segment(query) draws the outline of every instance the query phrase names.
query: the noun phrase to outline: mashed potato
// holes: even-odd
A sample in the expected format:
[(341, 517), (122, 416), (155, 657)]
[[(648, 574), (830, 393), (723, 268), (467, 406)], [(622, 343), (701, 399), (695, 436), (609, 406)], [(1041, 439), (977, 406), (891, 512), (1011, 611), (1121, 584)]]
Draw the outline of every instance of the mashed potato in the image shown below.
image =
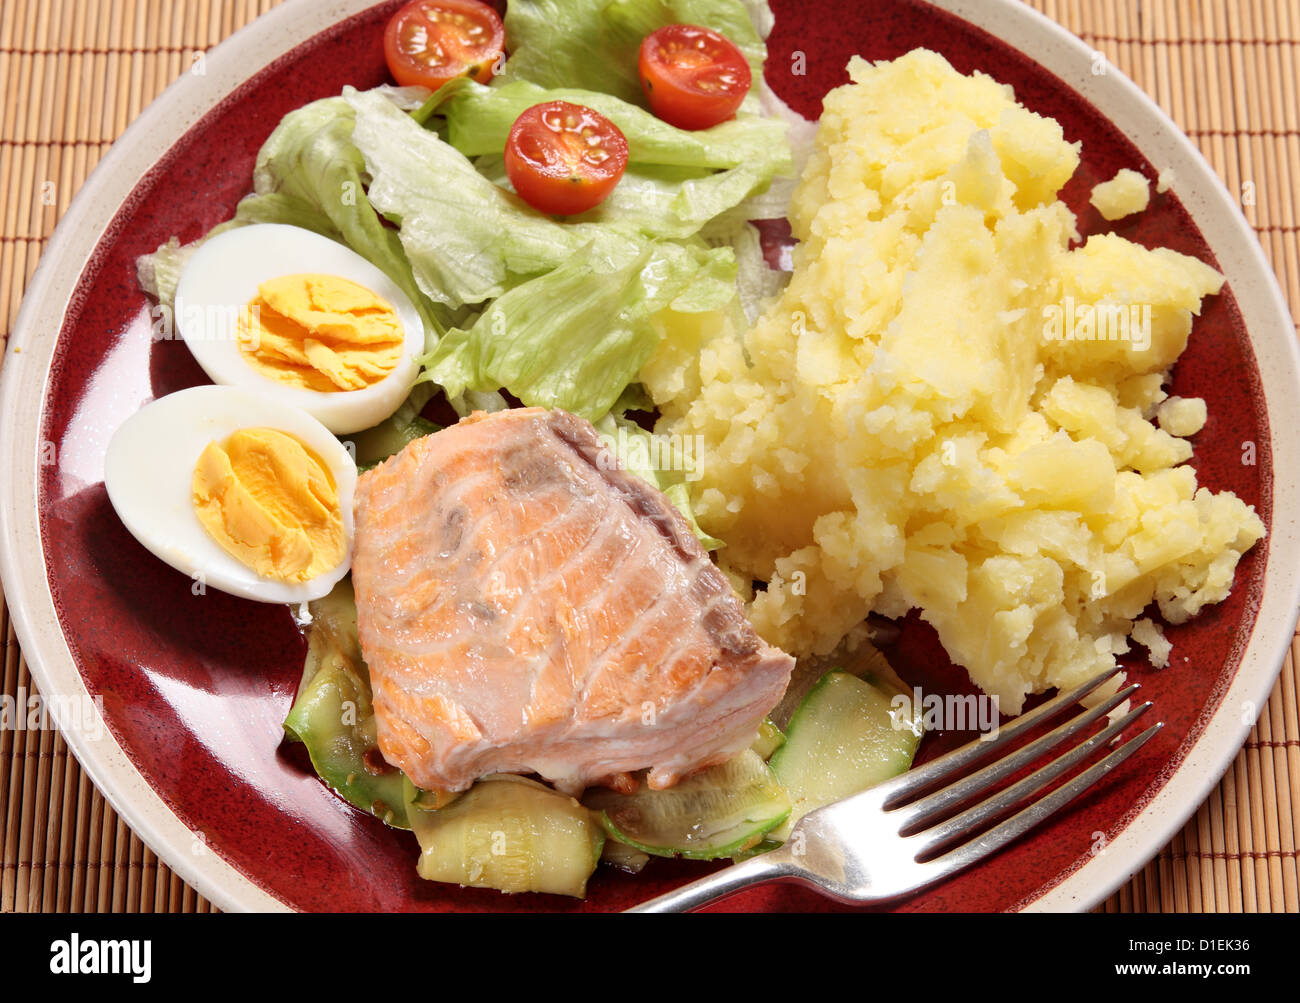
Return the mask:
[(1149, 203), (1150, 192), (1147, 180), (1140, 173), (1124, 167), (1110, 181), (1101, 183), (1095, 186), (1090, 197), (1090, 201), (1106, 220), (1113, 221), (1145, 210)]
[[(678, 318), (641, 377), (662, 413), (659, 431), (698, 436), (702, 451), (693, 496), (702, 526), (728, 543), (719, 557), (737, 582), (768, 582), (752, 599), (750, 617), (766, 639), (797, 654), (826, 653), (872, 610), (894, 617), (918, 606), (954, 661), (1012, 714), (1027, 694), (1072, 683), (1114, 664), (1151, 601), (1175, 624), (1228, 595), (1239, 556), (1265, 534), (1257, 514), (1233, 495), (1199, 489), (1185, 433), (1200, 428), (1197, 404), (1171, 403), (1156, 426), (1166, 373), (1183, 350), (1202, 298), (1221, 289), (1222, 276), (1196, 259), (1102, 234), (1071, 250), (1076, 219), (1056, 195), (1080, 162), (1058, 124), (1018, 106), (1010, 89), (983, 75), (961, 76), (933, 52), (918, 50), (890, 63), (850, 62), (851, 83), (827, 95), (815, 148), (790, 208), (797, 246), (792, 281), (749, 332), (737, 335), (723, 318)], [(1151, 623), (1137, 628), (1138, 640), (1167, 659)]]

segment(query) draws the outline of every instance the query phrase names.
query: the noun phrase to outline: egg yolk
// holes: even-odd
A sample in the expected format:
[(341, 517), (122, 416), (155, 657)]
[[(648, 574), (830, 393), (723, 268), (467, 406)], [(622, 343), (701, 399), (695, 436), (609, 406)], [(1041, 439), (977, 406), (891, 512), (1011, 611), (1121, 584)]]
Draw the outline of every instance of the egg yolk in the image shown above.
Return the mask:
[(337, 566), (346, 553), (346, 537), (336, 485), (324, 463), (294, 436), (269, 428), (240, 429), (223, 442), (210, 442), (197, 460), (192, 479), (192, 500), (197, 516), (209, 535), (226, 551), (262, 577), (286, 583), (301, 583)]
[(399, 362), (404, 344), (403, 325), (392, 305), (364, 286), (338, 276), (317, 274), (292, 274), (272, 279), (258, 285), (258, 294), (241, 313), (238, 325), (239, 346), (246, 362), (265, 375), (289, 386), (323, 392), (351, 391), (364, 388), (385, 378)]

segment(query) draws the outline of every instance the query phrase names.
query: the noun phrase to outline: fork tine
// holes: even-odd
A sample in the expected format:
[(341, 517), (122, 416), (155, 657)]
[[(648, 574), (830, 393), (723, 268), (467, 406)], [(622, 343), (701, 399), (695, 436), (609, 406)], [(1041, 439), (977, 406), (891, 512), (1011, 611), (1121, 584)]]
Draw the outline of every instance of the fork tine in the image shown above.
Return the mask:
[(1163, 728), (1163, 722), (1158, 722), (1068, 782), (968, 843), (963, 844), (923, 865), (933, 871), (928, 881), (937, 880), (982, 859), (1039, 824), (1092, 786), (1127, 759)]
[(1003, 814), (1029, 799), (1053, 780), (1086, 758), (1098, 748), (1105, 745), (1152, 706), (1149, 701), (1133, 709), (1126, 715), (1013, 785), (933, 828), (909, 837), (918, 857), (956, 842), (975, 828)]
[(877, 793), (886, 795), (885, 808), (889, 809), (917, 793), (956, 773), (968, 765), (984, 759), (1025, 731), (1055, 716), (1081, 699), (1121, 671), (1120, 667), (1116, 666), (1059, 695), (1001, 727), (996, 738), (989, 740), (978, 739), (873, 788)]
[(1134, 684), (1113, 695), (1105, 701), (1068, 720), (1052, 731), (978, 771), (962, 778), (917, 801), (890, 811), (891, 817), (897, 819), (901, 832), (923, 826), (957, 805), (974, 797), (1033, 762), (1079, 733), (1131, 697), (1141, 686)]

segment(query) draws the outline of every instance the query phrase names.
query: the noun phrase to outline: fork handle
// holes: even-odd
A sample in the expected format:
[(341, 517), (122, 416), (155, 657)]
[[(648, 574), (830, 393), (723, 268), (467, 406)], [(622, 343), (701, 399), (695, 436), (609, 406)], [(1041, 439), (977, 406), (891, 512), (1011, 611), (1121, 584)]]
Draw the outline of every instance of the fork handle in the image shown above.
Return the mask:
[(775, 858), (772, 851), (730, 866), (627, 910), (634, 913), (659, 913), (688, 912), (754, 885), (792, 877), (794, 873), (788, 863)]

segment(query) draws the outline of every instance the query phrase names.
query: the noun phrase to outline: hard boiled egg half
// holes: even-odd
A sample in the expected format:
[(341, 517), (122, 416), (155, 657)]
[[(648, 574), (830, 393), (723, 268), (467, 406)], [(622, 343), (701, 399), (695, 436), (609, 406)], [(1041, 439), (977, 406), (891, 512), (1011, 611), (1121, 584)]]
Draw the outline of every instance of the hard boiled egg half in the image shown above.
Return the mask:
[(111, 438), (105, 460), (105, 481), (110, 502), (132, 535), (158, 558), (201, 583), (241, 597), (272, 603), (299, 603), (325, 596), (350, 568), (353, 540), (353, 499), (358, 472), (350, 453), (318, 419), (270, 397), (240, 388), (220, 385), (186, 389), (152, 402), (128, 419)]
[(407, 397), (418, 373), (417, 358), (424, 352), (424, 324), (410, 299), (386, 274), (346, 246), (303, 228), (279, 224), (256, 224), (230, 230), (205, 241), (189, 259), (178, 282), (174, 307), (175, 326), (201, 367), (215, 383), (246, 388), (265, 398), (307, 411), (335, 433), (346, 434), (374, 427), (392, 414)]

